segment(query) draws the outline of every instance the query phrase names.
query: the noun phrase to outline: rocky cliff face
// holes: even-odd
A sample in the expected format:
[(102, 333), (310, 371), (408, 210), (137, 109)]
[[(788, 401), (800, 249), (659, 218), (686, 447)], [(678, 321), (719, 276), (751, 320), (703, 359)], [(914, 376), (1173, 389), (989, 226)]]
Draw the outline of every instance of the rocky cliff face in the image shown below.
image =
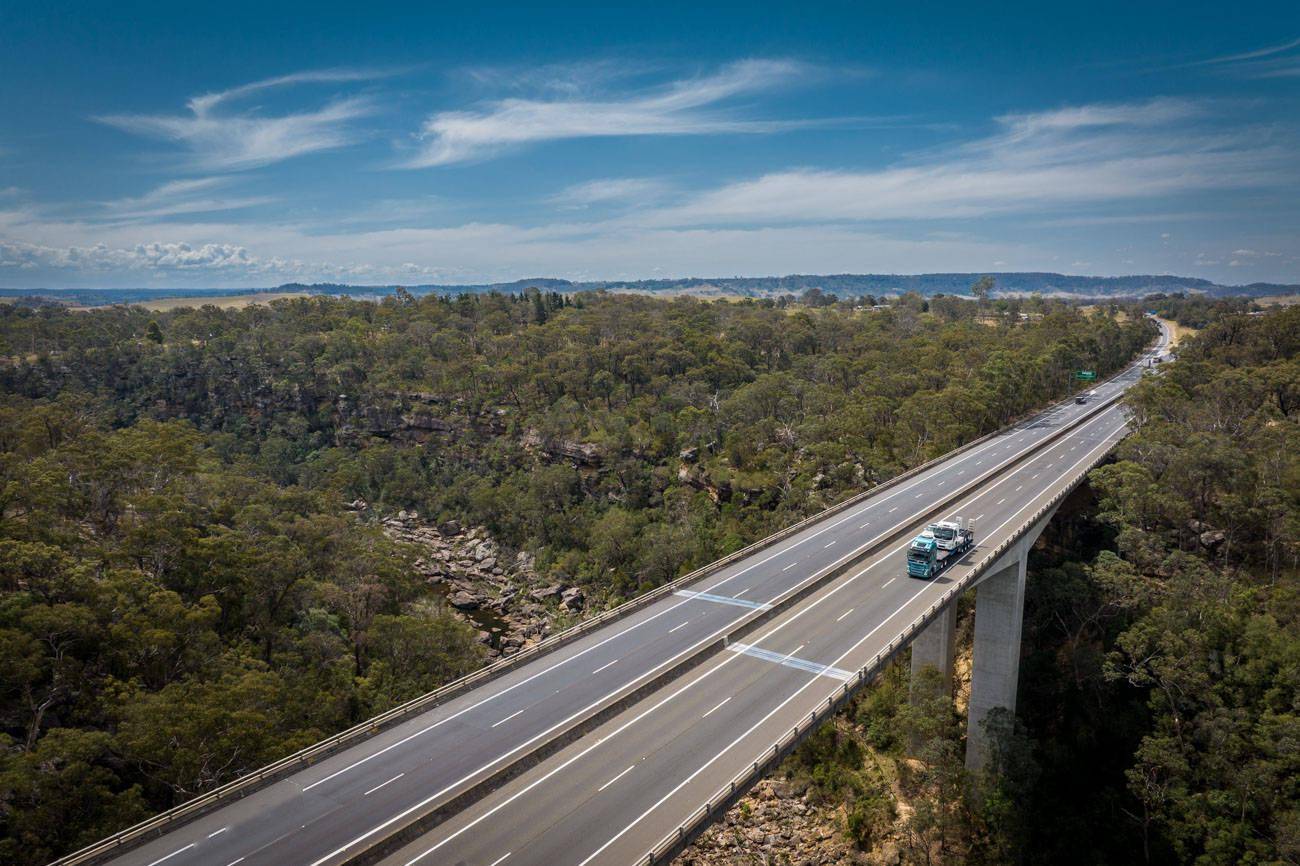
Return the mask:
[[(492, 658), (508, 656), (536, 644), (552, 632), (558, 620), (581, 616), (587, 603), (581, 588), (547, 582), (536, 572), (533, 556), (525, 551), (505, 552), (483, 527), (465, 528), (453, 520), (437, 525), (420, 517), (417, 512), (404, 510), (379, 520), (387, 537), (412, 545), (423, 551), (415, 561), (416, 569), (443, 594), (452, 610), (479, 630), (479, 638)], [(350, 507), (363, 512), (369, 509), (360, 499)]]
[(847, 841), (842, 832), (840, 810), (816, 806), (810, 802), (807, 786), (778, 780), (765, 779), (728, 811), (724, 818), (707, 830), (673, 862), (678, 866), (753, 866), (757, 864), (790, 864), (794, 866), (828, 866), (832, 864), (865, 864), (874, 862)]

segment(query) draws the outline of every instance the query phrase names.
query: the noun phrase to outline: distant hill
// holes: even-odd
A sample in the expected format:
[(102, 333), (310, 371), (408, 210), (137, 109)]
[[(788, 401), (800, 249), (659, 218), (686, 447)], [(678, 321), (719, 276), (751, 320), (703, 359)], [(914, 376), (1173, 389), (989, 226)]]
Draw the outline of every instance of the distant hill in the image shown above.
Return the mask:
[[(404, 287), (413, 294), (518, 293), (530, 288), (567, 293), (598, 290), (668, 295), (772, 297), (784, 294), (799, 295), (814, 288), (841, 296), (892, 295), (912, 291), (928, 296), (938, 294), (968, 294), (971, 285), (986, 273), (936, 273), (908, 275), (868, 274), (808, 275), (579, 282), (543, 277), (484, 284), (429, 284)], [(1192, 293), (1216, 296), (1262, 296), (1299, 294), (1300, 285), (1258, 283), (1236, 286), (1218, 284), (1203, 279), (1170, 275), (1139, 275), (1115, 277), (1076, 276), (1045, 272), (988, 273), (995, 281), (994, 296), (1038, 295), (1084, 299), (1138, 298), (1155, 293)], [(137, 303), (160, 298), (215, 298), (264, 292), (282, 293), (293, 292), (375, 298), (393, 293), (398, 285), (301, 284), (291, 283), (264, 289), (0, 289), (0, 299), (20, 299), (90, 306)]]
[[(623, 291), (662, 294), (724, 294), (759, 297), (802, 293), (813, 288), (843, 296), (899, 294), (913, 290), (924, 295), (969, 293), (970, 286), (986, 273), (937, 273), (912, 275), (855, 274), (766, 277), (695, 278), (627, 281), (593, 281), (577, 282), (552, 278), (522, 279), (504, 283), (456, 285), (430, 284), (404, 287), (414, 294), (448, 294), (492, 292), (517, 293), (531, 287), (547, 291), (571, 292), (589, 290)], [(1220, 285), (1203, 279), (1170, 275), (1142, 275), (1115, 277), (1074, 276), (1044, 272), (987, 273), (996, 281), (995, 296), (1038, 295), (1086, 298), (1134, 298), (1160, 292), (1250, 296), (1280, 295), (1300, 293), (1300, 285), (1257, 283), (1239, 286)], [(387, 294), (397, 286), (353, 286), (337, 284), (293, 284), (277, 287), (274, 291), (340, 294)]]

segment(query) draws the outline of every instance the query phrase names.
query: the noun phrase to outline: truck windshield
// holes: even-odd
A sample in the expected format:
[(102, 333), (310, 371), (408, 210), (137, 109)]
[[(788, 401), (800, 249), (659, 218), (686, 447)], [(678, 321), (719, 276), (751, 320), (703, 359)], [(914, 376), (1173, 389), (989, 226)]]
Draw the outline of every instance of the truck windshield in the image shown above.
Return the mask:
[(915, 561), (922, 562), (928, 562), (929, 558), (928, 552), (920, 549), (913, 548), (908, 550), (908, 558)]
[(934, 531), (936, 538), (943, 540), (951, 540), (955, 535), (955, 531), (953, 528), (940, 526), (935, 528)]

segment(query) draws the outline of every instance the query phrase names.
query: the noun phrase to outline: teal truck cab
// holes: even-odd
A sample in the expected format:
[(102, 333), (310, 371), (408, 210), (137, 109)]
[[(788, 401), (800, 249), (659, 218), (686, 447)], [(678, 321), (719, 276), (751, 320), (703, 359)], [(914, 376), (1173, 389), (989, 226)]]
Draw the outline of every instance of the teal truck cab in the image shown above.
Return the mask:
[(962, 522), (958, 520), (930, 524), (924, 532), (913, 540), (907, 552), (907, 570), (909, 576), (931, 579), (935, 577), (974, 546), (974, 535), (973, 524), (964, 528)]

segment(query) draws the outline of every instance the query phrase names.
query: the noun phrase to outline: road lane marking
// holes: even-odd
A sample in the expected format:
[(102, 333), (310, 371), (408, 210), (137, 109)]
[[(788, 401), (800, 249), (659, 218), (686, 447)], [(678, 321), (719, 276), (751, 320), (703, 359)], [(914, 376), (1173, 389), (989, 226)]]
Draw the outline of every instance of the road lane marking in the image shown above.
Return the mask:
[(207, 835), (209, 839), (213, 838), (225, 832), (230, 828), (227, 827), (222, 827), (222, 828)]
[(227, 866), (235, 866), (240, 863), (244, 861), (247, 857), (240, 857), (235, 860), (230, 862)]
[(1023, 484), (1021, 485), (1016, 487), (1015, 491), (1012, 492), (1020, 492), (1023, 488)]
[(832, 541), (825, 545), (824, 544), (824, 549), (832, 546), (836, 544), (836, 541)]
[(733, 598), (739, 598), (755, 587), (751, 586), (741, 590), (741, 591), (734, 593)]
[(495, 728), (523, 713), (525, 709), (521, 709), (510, 715), (491, 725), (492, 728)]
[(896, 506), (892, 508), (886, 513), (892, 513), (898, 510), (898, 506)]
[(976, 517), (975, 520), (982, 520), (985, 515), (982, 513)]
[(722, 707), (733, 698), (729, 696), (723, 700), (715, 706), (703, 714), (702, 718), (706, 717)]
[(818, 676), (825, 676), (845, 682), (853, 676), (852, 672), (825, 665), (821, 663), (797, 658), (796, 654), (807, 645), (802, 644), (787, 655), (742, 643), (734, 643), (727, 646), (730, 651), (798, 670), (812, 673)]
[(195, 847), (197, 843), (191, 843), (170, 853), (152, 862), (147, 866), (156, 866), (183, 852)]
[(602, 792), (634, 769), (635, 765), (631, 765), (603, 785), (598, 788), (598, 792)]
[[(702, 773), (717, 760), (741, 742), (821, 678), (815, 676), (794, 692), (755, 723), (644, 812), (607, 841), (603, 845), (581, 862), (578, 866), (586, 866), (634, 826), (654, 811)], [(828, 668), (839, 663), (875, 634), (883, 626), (933, 586), (929, 583), (837, 658)], [(414, 861), (407, 862), (406, 866), (411, 866)]]
[(863, 524), (859, 526), (859, 529), (863, 529), (867, 528), (870, 524), (869, 522)]
[(734, 605), (754, 609), (767, 609), (772, 606), (769, 604), (702, 592), (695, 592), (687, 590), (677, 590), (674, 594), (680, 596), (721, 604)]
[(881, 587), (882, 589), (885, 588), (894, 582), (897, 578), (896, 577), (889, 580), (885, 582)]
[(782, 571), (785, 572), (797, 566), (799, 564), (796, 562), (788, 565), (783, 568)]
[(606, 669), (619, 661), (616, 657), (615, 659), (598, 668), (592, 672), (593, 675), (602, 671)]
[(502, 863), (509, 857), (510, 857), (512, 852), (507, 852), (507, 853), (493, 862), (490, 866), (498, 866)]
[(836, 622), (839, 622), (851, 614), (856, 608), (849, 608), (836, 619)]
[(367, 796), (372, 793), (403, 777), (406, 774), (403, 772), (365, 792), (364, 792), (363, 796)]
[(689, 620), (688, 620), (672, 628), (667, 632), (670, 634), (684, 627), (689, 624)]

